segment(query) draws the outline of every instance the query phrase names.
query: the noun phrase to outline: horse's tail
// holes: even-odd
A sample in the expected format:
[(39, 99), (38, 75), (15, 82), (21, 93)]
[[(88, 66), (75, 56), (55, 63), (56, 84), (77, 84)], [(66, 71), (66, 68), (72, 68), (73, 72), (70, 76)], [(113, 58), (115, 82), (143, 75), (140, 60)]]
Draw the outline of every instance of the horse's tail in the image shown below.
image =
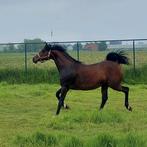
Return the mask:
[(124, 51), (120, 50), (119, 51), (113, 52), (108, 53), (106, 57), (106, 60), (113, 61), (113, 62), (117, 62), (119, 64), (129, 64), (129, 60)]

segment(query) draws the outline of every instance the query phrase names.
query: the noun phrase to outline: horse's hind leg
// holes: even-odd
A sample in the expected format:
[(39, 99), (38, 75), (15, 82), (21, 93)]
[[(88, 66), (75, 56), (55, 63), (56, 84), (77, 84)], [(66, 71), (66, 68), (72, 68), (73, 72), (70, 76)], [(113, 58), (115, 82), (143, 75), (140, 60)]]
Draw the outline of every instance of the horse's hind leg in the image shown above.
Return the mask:
[(56, 96), (58, 100), (60, 99), (61, 89), (61, 88), (56, 92)]
[[(61, 93), (61, 88), (56, 92), (56, 96), (59, 102), (60, 99)], [(66, 109), (70, 108), (63, 102), (63, 103), (62, 107)]]
[(108, 98), (108, 86), (102, 86), (101, 90), (102, 96), (102, 101), (100, 106), (100, 110), (103, 108)]
[[(60, 112), (61, 107), (64, 105), (64, 100), (67, 93), (69, 89), (67, 87), (63, 87), (62, 86), (61, 91), (59, 95), (59, 100), (56, 114), (58, 115)], [(59, 92), (57, 91), (58, 92), (57, 94), (57, 96)]]
[(122, 92), (126, 93), (125, 94), (125, 107), (130, 111), (132, 111), (132, 109), (129, 105), (128, 98), (129, 92), (129, 88), (127, 87), (121, 86)]
[(130, 111), (132, 111), (132, 109), (129, 105), (128, 97), (129, 95), (129, 88), (124, 86), (121, 86), (121, 85), (117, 87), (110, 87), (114, 89), (114, 90), (121, 91), (124, 93), (125, 93), (125, 107)]

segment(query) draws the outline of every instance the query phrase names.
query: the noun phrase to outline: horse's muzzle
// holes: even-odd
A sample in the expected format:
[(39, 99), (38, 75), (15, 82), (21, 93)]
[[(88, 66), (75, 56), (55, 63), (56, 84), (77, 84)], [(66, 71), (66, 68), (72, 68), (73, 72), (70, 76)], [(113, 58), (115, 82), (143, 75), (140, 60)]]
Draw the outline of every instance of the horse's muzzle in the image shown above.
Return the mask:
[(38, 61), (38, 59), (35, 55), (32, 59), (33, 63), (35, 63), (35, 65)]

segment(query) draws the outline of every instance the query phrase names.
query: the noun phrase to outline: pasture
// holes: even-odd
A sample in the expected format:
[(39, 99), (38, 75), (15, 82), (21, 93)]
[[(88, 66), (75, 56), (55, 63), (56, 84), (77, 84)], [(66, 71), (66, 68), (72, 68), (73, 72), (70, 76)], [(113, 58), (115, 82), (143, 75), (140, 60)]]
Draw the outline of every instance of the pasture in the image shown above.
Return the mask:
[[(127, 66), (122, 66), (125, 72), (124, 85), (130, 86), (130, 93), (129, 102), (133, 109), (133, 112), (127, 111), (124, 106), (124, 94), (109, 89), (109, 99), (103, 111), (98, 111), (101, 100), (101, 94), (100, 89), (89, 91), (70, 91), (67, 96), (65, 101), (70, 106), (71, 110), (62, 110), (60, 116), (55, 116), (57, 101), (55, 94), (56, 90), (59, 89), (59, 82), (58, 73), (53, 61), (47, 62), (42, 64), (40, 63), (36, 65), (32, 63), (32, 56), (36, 53), (28, 53), (28, 66), (27, 77), (24, 68), (24, 53), (0, 53), (0, 129), (0, 146), (5, 147), (43, 147), (47, 146), (72, 147), (116, 147), (147, 147), (147, 84), (147, 65), (146, 67), (147, 59), (147, 52), (141, 51), (136, 54), (136, 74), (132, 69), (132, 52), (127, 52), (130, 59), (131, 65)], [(80, 51), (80, 60), (86, 63), (95, 63), (105, 59), (106, 52), (84, 52)], [(76, 58), (76, 52), (69, 52), (72, 56)]]
[(57, 101), (55, 97), (55, 92), (60, 86), (56, 84), (47, 85), (49, 84), (39, 84), (35, 85), (21, 84), (17, 84), (11, 85), (4, 82), (0, 84), (0, 146), (7, 147), (18, 147), (37, 147), (52, 146), (75, 147), (88, 146), (97, 147), (101, 146), (108, 147), (116, 146), (121, 147), (137, 147), (141, 146), (143, 147), (147, 146), (147, 85), (134, 85), (136, 86), (126, 85), (130, 87), (130, 103), (133, 108), (133, 112), (127, 111), (124, 106), (124, 94), (110, 90), (109, 91), (109, 99), (103, 111), (98, 111), (99, 106), (101, 101), (101, 97), (100, 90), (84, 91), (70, 91), (67, 96), (66, 103), (70, 106), (70, 110), (62, 110), (59, 116), (55, 116)]

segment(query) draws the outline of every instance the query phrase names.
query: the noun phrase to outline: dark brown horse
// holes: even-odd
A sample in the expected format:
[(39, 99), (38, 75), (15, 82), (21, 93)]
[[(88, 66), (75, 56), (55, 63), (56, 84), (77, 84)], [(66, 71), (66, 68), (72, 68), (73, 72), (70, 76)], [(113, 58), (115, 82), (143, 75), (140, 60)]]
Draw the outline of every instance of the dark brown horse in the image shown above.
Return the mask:
[(33, 62), (36, 63), (39, 61), (42, 62), (46, 60), (53, 59), (59, 71), (61, 88), (56, 92), (56, 96), (58, 99), (58, 105), (56, 114), (59, 114), (60, 110), (62, 106), (66, 108), (68, 108), (68, 106), (64, 104), (64, 100), (69, 89), (80, 90), (89, 90), (101, 87), (102, 99), (101, 106), (100, 104), (100, 108), (101, 110), (104, 106), (108, 98), (108, 87), (110, 87), (115, 90), (124, 92), (125, 94), (125, 106), (130, 112), (132, 109), (129, 105), (128, 99), (129, 89), (128, 87), (121, 86), (122, 76), (121, 65), (119, 64), (128, 64), (128, 59), (122, 51), (116, 52), (112, 52), (107, 55), (105, 60), (99, 63), (88, 65), (83, 64), (80, 62), (74, 59), (70, 56), (67, 53), (64, 48), (58, 45), (54, 45), (46, 44), (44, 48), (35, 56), (33, 58)]

